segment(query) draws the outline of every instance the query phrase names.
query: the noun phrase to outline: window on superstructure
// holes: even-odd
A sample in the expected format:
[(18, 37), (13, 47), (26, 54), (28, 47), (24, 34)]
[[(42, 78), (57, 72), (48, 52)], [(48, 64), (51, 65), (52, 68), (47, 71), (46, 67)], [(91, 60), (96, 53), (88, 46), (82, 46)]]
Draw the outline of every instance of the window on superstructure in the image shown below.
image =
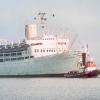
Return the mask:
[(3, 62), (3, 59), (0, 59), (0, 62)]
[(9, 56), (11, 54), (4, 54), (4, 56)]
[(39, 52), (39, 49), (35, 49), (34, 52)]
[(11, 56), (16, 56), (16, 53), (11, 53)]
[(11, 60), (16, 60), (16, 58), (11, 58)]
[(50, 48), (49, 51), (50, 52), (51, 52)]
[(42, 48), (41, 51), (42, 53)]
[(3, 54), (0, 54), (0, 56), (3, 56)]
[(43, 49), (41, 49), (41, 52), (45, 52), (45, 50)]
[(10, 61), (10, 58), (5, 58), (7, 59), (3, 59), (6, 61)]
[(58, 42), (59, 45), (66, 45), (66, 42)]
[(36, 49), (33, 51), (36, 52)]
[(34, 56), (30, 56), (30, 58), (34, 58)]
[(25, 57), (21, 57), (17, 58), (17, 60), (23, 60), (24, 58)]
[(50, 51), (53, 52), (53, 49)]
[(17, 55), (22, 55), (22, 53), (21, 52), (17, 52)]
[(26, 57), (24, 58), (27, 59), (30, 57), (28, 56)]

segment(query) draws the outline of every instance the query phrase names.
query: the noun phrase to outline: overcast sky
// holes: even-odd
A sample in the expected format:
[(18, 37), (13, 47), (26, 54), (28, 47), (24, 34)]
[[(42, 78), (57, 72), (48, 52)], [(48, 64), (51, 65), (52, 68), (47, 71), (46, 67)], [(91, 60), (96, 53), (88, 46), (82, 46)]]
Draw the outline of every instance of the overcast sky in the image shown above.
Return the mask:
[[(58, 29), (65, 30), (69, 30), (76, 34), (76, 33), (79, 34), (79, 38), (82, 43), (85, 44), (89, 44), (90, 51), (95, 58), (97, 62), (97, 63), (100, 67), (99, 59), (100, 53), (100, 14), (100, 0), (0, 0), (0, 38), (15, 40), (23, 39), (25, 30), (25, 28), (24, 30), (25, 24), (29, 24), (29, 23), (33, 22), (33, 18), (35, 17), (38, 12), (45, 12), (49, 14), (49, 15), (53, 13), (55, 14), (55, 20), (51, 18), (51, 22), (49, 22), (49, 25), (56, 28), (57, 28), (58, 25)], [(56, 25), (53, 24), (57, 23), (56, 24)]]

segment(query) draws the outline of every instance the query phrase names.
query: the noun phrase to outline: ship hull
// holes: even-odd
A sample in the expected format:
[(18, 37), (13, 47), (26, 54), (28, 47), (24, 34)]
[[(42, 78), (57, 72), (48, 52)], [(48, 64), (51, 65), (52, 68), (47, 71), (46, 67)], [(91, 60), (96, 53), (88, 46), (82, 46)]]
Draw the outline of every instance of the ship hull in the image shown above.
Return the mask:
[(68, 53), (61, 53), (63, 54), (59, 54), (45, 57), (35, 58), (22, 60), (18, 61), (6, 62), (0, 63), (0, 76), (27, 76), (25, 77), (31, 76), (29, 77), (34, 76), (57, 76), (55, 75), (61, 76), (65, 73), (71, 69), (76, 67), (76, 62), (77, 62), (75, 57), (72, 54)]
[(77, 70), (75, 74), (75, 72), (73, 73), (67, 73), (63, 75), (67, 78), (91, 78), (96, 77), (100, 74), (99, 70), (95, 70), (87, 73), (83, 72), (78, 72)]

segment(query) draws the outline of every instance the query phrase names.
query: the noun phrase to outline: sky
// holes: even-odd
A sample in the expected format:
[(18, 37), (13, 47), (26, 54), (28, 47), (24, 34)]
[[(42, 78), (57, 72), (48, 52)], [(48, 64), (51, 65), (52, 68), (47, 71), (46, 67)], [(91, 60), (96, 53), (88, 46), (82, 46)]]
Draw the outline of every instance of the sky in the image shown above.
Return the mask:
[(100, 40), (100, 0), (0, 0), (0, 38), (11, 40), (16, 40), (23, 39), (24, 37), (25, 29), (25, 25), (33, 22), (34, 21), (34, 17), (40, 12), (45, 12), (50, 16), (54, 13), (55, 14), (55, 18), (48, 17), (52, 19), (48, 21), (49, 25), (48, 25), (50, 29), (48, 30), (53, 30), (55, 27), (55, 30), (66, 31), (70, 31), (72, 35), (78, 34), (78, 38), (81, 43), (84, 44), (88, 44), (91, 53), (94, 57), (96, 60), (98, 66), (100, 67), (99, 59), (100, 53), (100, 44), (99, 46)]

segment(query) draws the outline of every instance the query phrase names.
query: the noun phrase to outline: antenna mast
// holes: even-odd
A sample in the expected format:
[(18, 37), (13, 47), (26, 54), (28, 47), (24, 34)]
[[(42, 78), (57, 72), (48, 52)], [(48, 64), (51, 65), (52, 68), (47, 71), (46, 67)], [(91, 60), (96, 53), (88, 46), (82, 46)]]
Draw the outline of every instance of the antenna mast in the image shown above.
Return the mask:
[[(47, 32), (46, 33), (47, 29), (47, 13), (43, 12), (40, 12), (36, 15), (38, 15), (38, 22), (36, 23), (38, 23), (41, 30), (43, 34), (46, 34)], [(55, 16), (55, 14), (52, 14), (53, 19)], [(34, 17), (34, 20), (37, 20), (37, 17)]]
[(38, 14), (40, 17), (40, 26), (44, 35), (46, 28), (46, 24), (47, 18), (46, 17), (46, 13), (45, 12), (43, 13), (38, 13)]

